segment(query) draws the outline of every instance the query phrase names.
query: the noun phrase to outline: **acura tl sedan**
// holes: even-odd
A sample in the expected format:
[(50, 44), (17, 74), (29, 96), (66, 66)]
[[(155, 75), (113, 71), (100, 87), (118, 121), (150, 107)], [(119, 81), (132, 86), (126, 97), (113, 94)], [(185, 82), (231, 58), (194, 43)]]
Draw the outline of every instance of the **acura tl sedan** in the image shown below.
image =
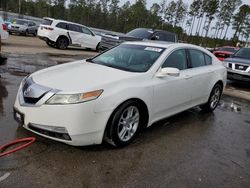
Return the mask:
[(213, 111), (217, 106), (226, 83), (227, 70), (212, 53), (200, 47), (187, 44), (161, 43), (153, 42), (127, 42), (89, 59), (52, 67), (33, 73), (22, 80), (14, 106), (14, 118), (25, 128), (39, 135), (71, 145), (78, 146), (96, 144), (101, 144), (104, 140), (115, 146), (124, 146), (130, 143), (142, 128), (150, 126), (155, 122), (198, 105), (205, 111)]

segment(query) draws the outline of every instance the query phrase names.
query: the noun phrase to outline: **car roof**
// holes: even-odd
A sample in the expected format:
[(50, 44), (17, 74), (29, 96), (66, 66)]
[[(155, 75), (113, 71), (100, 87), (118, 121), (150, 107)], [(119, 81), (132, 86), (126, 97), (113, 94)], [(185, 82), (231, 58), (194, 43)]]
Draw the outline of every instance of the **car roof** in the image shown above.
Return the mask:
[(190, 44), (184, 43), (174, 43), (170, 42), (158, 41), (147, 40), (145, 41), (136, 41), (124, 42), (124, 44), (140, 45), (147, 46), (158, 47), (162, 48), (177, 47), (190, 47), (192, 48), (203, 49), (202, 47)]
[(176, 35), (176, 33), (171, 32), (159, 29), (149, 28), (134, 28), (137, 29), (141, 29), (150, 30), (154, 32), (160, 32), (158, 31), (162, 32), (165, 32), (171, 34)]

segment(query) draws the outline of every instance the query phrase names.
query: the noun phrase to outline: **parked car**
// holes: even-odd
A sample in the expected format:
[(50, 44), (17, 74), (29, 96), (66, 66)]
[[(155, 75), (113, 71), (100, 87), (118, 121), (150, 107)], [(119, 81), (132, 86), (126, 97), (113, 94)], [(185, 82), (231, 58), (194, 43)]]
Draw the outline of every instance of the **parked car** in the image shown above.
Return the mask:
[(214, 54), (219, 60), (224, 61), (224, 59), (229, 57), (233, 54), (238, 50), (240, 49), (236, 47), (227, 46), (223, 46), (225, 47), (222, 47), (217, 50), (213, 52)]
[(175, 43), (137, 42), (126, 42), (92, 58), (52, 67), (36, 72), (25, 78), (21, 83), (14, 106), (14, 117), (25, 128), (39, 135), (75, 146), (81, 145), (100, 144), (104, 140), (116, 146), (123, 146), (128, 144), (134, 139), (141, 128), (150, 126), (155, 122), (198, 105), (205, 111), (213, 111), (217, 106), (226, 83), (226, 69), (213, 54), (200, 47), (187, 44)]
[(228, 58), (224, 60), (228, 72), (227, 77), (228, 79), (233, 80), (243, 81), (250, 82), (250, 47), (245, 47), (247, 48), (242, 48), (239, 50), (234, 54), (233, 54), (231, 58)]
[(0, 17), (0, 31), (1, 39), (3, 40), (8, 39), (9, 35), (7, 31), (7, 27), (3, 20), (1, 16)]
[(115, 35), (113, 34), (104, 34), (102, 37), (100, 48), (101, 51), (106, 50), (118, 45), (126, 41), (133, 41), (150, 40), (154, 40), (172, 42), (176, 42), (178, 41), (177, 36), (175, 33), (173, 33), (161, 30), (156, 29), (142, 28), (138, 28), (131, 31), (126, 34)]
[(41, 39), (46, 41), (47, 45), (61, 49), (66, 49), (69, 45), (74, 46), (85, 48), (89, 48), (95, 50), (99, 48), (101, 37), (97, 35), (87, 27), (86, 26), (71, 22), (68, 22), (63, 20), (59, 20), (48, 18), (44, 18), (43, 22), (40, 26), (38, 30), (38, 35)]
[(17, 19), (15, 20), (9, 25), (8, 30), (9, 34), (15, 33), (18, 34), (22, 34), (26, 35), (33, 34), (31, 35), (35, 36), (37, 35), (37, 31), (38, 27), (35, 22), (29, 20), (23, 19)]

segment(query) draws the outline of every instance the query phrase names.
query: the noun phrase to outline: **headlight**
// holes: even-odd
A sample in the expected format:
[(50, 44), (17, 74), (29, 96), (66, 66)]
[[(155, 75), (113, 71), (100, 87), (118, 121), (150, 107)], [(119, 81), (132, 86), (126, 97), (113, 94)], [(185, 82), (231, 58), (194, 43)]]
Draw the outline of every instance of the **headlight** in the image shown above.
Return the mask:
[(87, 93), (71, 94), (56, 94), (51, 97), (46, 103), (47, 104), (73, 104), (80, 103), (88, 101), (97, 99), (101, 94), (102, 94), (103, 90), (95, 90), (97, 91), (85, 92)]

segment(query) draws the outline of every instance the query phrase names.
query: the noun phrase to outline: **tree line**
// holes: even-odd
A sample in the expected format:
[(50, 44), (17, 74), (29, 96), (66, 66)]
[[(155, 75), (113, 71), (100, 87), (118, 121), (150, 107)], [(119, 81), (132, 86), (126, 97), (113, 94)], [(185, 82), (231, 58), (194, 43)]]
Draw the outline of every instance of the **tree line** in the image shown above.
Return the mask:
[[(147, 0), (138, 0), (132, 5), (129, 0), (120, 6), (120, 0), (1, 0), (0, 7), (3, 11), (9, 11), (37, 17), (50, 17), (62, 19), (79, 23), (89, 26), (104, 29), (122, 32), (126, 32), (138, 27), (145, 27), (156, 28), (171, 31), (177, 33), (180, 40), (196, 43), (201, 43), (205, 41), (213, 41), (213, 45), (216, 43), (223, 43), (231, 41), (247, 41), (250, 36), (250, 6), (246, 4), (242, 4), (242, 0), (195, 0), (189, 5), (182, 0), (169, 1), (163, 0), (159, 3), (153, 3), (151, 7), (147, 9)], [(234, 33), (232, 39), (228, 38), (228, 31), (231, 25)]]

